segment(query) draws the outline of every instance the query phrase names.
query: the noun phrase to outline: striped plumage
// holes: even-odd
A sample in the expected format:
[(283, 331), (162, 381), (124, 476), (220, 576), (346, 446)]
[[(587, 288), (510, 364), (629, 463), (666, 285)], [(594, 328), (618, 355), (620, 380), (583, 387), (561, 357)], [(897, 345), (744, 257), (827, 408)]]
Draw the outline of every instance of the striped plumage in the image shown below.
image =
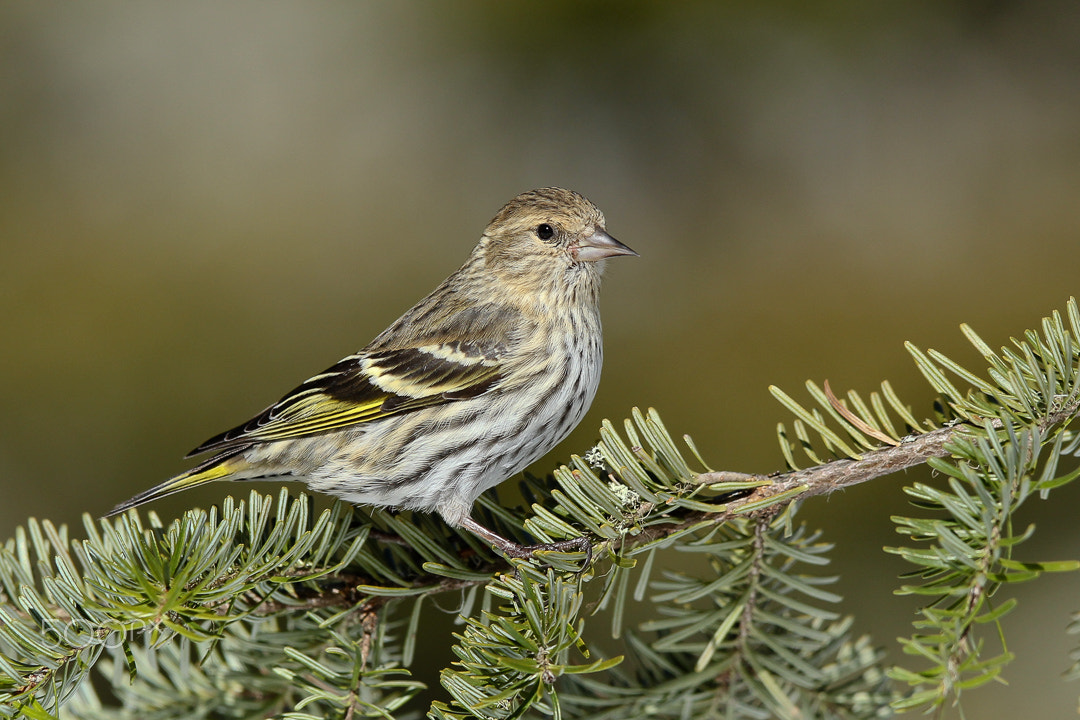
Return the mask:
[(451, 525), (464, 526), (511, 553), (517, 547), (471, 521), (469, 514), (475, 498), (544, 455), (579, 423), (595, 395), (602, 365), (602, 339), (598, 300), (603, 258), (634, 252), (606, 234), (603, 214), (583, 196), (557, 187), (520, 194), (498, 212), (464, 265), (363, 349), (306, 381), (255, 418), (200, 445), (190, 454), (215, 453), (202, 464), (115, 507), (111, 514), (193, 486), (220, 479), (286, 478), (305, 481), (310, 488), (356, 503), (437, 512)]

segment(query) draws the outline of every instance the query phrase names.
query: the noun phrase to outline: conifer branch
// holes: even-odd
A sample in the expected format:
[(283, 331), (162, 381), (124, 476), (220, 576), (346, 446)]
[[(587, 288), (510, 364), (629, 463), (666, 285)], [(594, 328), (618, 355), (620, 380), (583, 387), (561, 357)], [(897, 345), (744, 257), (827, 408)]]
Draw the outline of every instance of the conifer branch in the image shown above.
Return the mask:
[[(780, 425), (781, 450), (791, 470), (767, 475), (693, 469), (655, 412), (634, 410), (620, 430), (605, 420), (598, 446), (545, 479), (527, 477), (523, 485), (529, 507), (513, 507), (485, 494), (475, 508), (486, 526), (518, 540), (548, 542), (586, 534), (594, 543), (591, 563), (584, 553), (539, 552), (531, 561), (508, 561), (477, 540), (425, 514), (357, 513), (341, 502), (314, 518), (307, 498), (260, 496), (185, 515), (167, 526), (133, 512), (112, 521), (85, 520), (86, 539), (70, 539), (67, 528), (32, 520), (0, 549), (0, 717), (54, 718), (70, 707), (72, 717), (136, 718), (215, 715), (221, 707), (240, 715), (308, 718), (397, 717), (425, 686), (408, 675), (427, 598), (459, 592), (463, 632), (454, 635), (457, 661), (440, 675), (450, 699), (430, 706), (431, 719), (519, 718), (532, 709), (564, 718), (691, 717), (712, 713), (737, 718), (870, 718), (892, 709), (932, 709), (1001, 674), (1013, 655), (988, 649), (986, 627), (1004, 642), (1003, 617), (1019, 602), (1000, 590), (1042, 574), (1080, 569), (1076, 561), (1034, 562), (1013, 557), (1033, 530), (1014, 532), (1014, 514), (1029, 496), (1044, 496), (1080, 476), (1080, 469), (1058, 470), (1061, 459), (1080, 453), (1080, 435), (1068, 427), (1080, 410), (1080, 312), (1071, 300), (1066, 323), (1058, 313), (996, 353), (967, 327), (963, 332), (990, 365), (985, 379), (932, 350), (908, 349), (939, 399), (934, 420), (918, 421), (887, 383), (865, 403), (853, 390), (840, 399), (828, 385), (806, 384), (816, 407), (807, 409), (776, 388), (772, 392), (795, 416), (792, 433)], [(944, 488), (915, 483), (905, 488), (921, 516), (893, 518), (909, 546), (888, 549), (916, 567), (900, 591), (928, 598), (904, 650), (930, 667), (885, 669), (870, 639), (852, 636), (853, 621), (828, 608), (840, 598), (823, 587), (835, 579), (804, 570), (827, 564), (830, 546), (793, 520), (799, 502), (924, 463), (932, 466)], [(126, 709), (107, 710), (85, 676), (101, 668)], [(633, 676), (591, 645), (617, 639), (635, 662)], [(675, 572), (656, 559), (673, 546), (698, 563), (695, 571)], [(650, 620), (624, 629), (624, 611), (630, 602), (650, 602)], [(598, 611), (610, 616), (610, 637), (590, 627)], [(794, 450), (802, 449), (813, 467), (798, 469)], [(706, 467), (690, 438), (684, 438), (693, 456)], [(912, 688), (902, 698), (895, 680)]]
[[(698, 476), (698, 482), (720, 486), (725, 482), (755, 480), (767, 482), (745, 496), (727, 503), (727, 508), (716, 520), (721, 522), (736, 514), (746, 505), (760, 503), (801, 488), (798, 499), (827, 494), (925, 463), (932, 458), (950, 457), (949, 445), (961, 434), (969, 433), (978, 427), (971, 423), (958, 422), (920, 435), (912, 435), (902, 439), (900, 443), (866, 453), (860, 459), (840, 458), (812, 468), (767, 475), (746, 474), (727, 471), (704, 472)], [(1036, 425), (1043, 432), (1075, 417), (1080, 409), (1080, 403), (1073, 403), (1048, 415)], [(988, 427), (999, 431), (1002, 427), (1001, 419), (993, 418), (988, 420)]]

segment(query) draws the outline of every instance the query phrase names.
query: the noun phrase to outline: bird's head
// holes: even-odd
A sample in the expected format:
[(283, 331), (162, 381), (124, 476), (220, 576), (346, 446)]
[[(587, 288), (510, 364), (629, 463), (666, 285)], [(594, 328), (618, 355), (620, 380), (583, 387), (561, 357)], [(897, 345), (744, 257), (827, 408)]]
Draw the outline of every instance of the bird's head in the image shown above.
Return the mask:
[(578, 193), (561, 188), (549, 187), (522, 193), (505, 205), (496, 215), (486, 229), (481, 243), (488, 269), (507, 278), (534, 284), (548, 284), (541, 279), (558, 282), (598, 276), (606, 257), (638, 254), (606, 233), (604, 215), (594, 204)]

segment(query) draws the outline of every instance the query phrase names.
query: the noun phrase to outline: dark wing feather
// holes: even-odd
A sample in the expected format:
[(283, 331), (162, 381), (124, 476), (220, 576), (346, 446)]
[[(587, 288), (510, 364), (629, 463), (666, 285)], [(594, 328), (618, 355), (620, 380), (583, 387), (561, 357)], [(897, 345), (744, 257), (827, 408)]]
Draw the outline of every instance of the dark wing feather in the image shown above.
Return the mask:
[(488, 390), (501, 379), (501, 360), (506, 348), (500, 343), (453, 342), (363, 353), (346, 358), (324, 372), (309, 379), (262, 413), (244, 424), (210, 439), (192, 451), (189, 455), (254, 443), (306, 436), (383, 418), (391, 415), (476, 396)]
[(518, 341), (536, 329), (519, 311), (504, 304), (463, 302), (461, 269), (379, 335), (365, 350), (346, 358), (324, 372), (309, 379), (250, 421), (204, 442), (188, 456), (212, 450), (225, 450), (248, 444), (312, 435), (440, 404), (471, 398), (489, 390), (503, 378), (503, 363)]

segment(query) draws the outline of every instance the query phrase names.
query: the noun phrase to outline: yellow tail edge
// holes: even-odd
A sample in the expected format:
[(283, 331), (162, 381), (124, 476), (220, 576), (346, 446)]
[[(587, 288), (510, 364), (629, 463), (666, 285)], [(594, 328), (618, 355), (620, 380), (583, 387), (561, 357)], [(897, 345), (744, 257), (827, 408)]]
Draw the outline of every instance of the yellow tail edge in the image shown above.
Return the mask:
[(187, 489), (223, 479), (233, 474), (243, 462), (227, 457), (218, 462), (206, 463), (190, 470), (138, 494), (124, 502), (120, 503), (107, 513), (106, 517), (114, 516), (129, 509)]

